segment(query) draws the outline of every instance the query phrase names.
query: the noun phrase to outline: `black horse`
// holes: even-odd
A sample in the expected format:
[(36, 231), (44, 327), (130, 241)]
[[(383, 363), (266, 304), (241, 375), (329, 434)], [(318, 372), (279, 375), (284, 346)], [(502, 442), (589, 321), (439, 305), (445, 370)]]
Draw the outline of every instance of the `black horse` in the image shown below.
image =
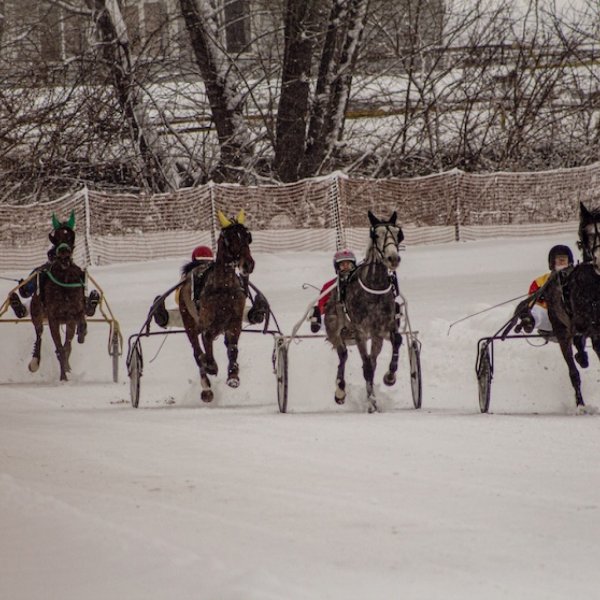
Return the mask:
[[(373, 393), (373, 383), (377, 360), (385, 339), (391, 340), (392, 348), (392, 359), (383, 380), (387, 386), (395, 383), (398, 364), (398, 354), (402, 339), (396, 323), (395, 280), (390, 277), (390, 270), (396, 270), (400, 261), (398, 247), (404, 238), (402, 230), (396, 223), (397, 215), (395, 211), (387, 221), (381, 221), (369, 211), (370, 235), (365, 261), (358, 266), (341, 289), (334, 290), (326, 306), (325, 323), (328, 341), (336, 348), (339, 359), (336, 379), (335, 402), (343, 405), (346, 396), (345, 365), (348, 356), (347, 343), (355, 341), (361, 357), (370, 413), (378, 409)], [(366, 345), (370, 339), (370, 352)]]
[[(251, 234), (244, 224), (244, 214), (241, 210), (236, 218), (228, 219), (220, 211), (218, 214), (221, 227), (215, 262), (198, 277), (194, 276), (196, 263), (189, 263), (183, 267), (184, 282), (179, 295), (179, 307), (185, 329), (193, 349), (194, 357), (199, 369), (202, 389), (201, 397), (204, 402), (210, 402), (214, 398), (208, 375), (217, 375), (218, 369), (213, 353), (213, 341), (220, 335), (224, 335), (228, 358), (227, 384), (234, 388), (239, 386), (238, 341), (242, 328), (243, 315), (247, 292), (244, 282), (254, 268), (254, 261), (251, 255), (249, 246), (252, 240)], [(199, 336), (201, 336), (204, 352), (200, 345)], [(239, 277), (236, 268), (241, 272)]]
[[(581, 391), (581, 381), (576, 361), (585, 369), (588, 365), (588, 359), (585, 349), (586, 338), (590, 338), (594, 350), (600, 358), (600, 209), (589, 210), (580, 202), (579, 246), (583, 254), (583, 262), (572, 268), (554, 273), (549, 280), (544, 295), (548, 305), (548, 315), (569, 371), (570, 380), (575, 392), (576, 404), (579, 408), (585, 406)], [(574, 357), (573, 346), (577, 351)]]

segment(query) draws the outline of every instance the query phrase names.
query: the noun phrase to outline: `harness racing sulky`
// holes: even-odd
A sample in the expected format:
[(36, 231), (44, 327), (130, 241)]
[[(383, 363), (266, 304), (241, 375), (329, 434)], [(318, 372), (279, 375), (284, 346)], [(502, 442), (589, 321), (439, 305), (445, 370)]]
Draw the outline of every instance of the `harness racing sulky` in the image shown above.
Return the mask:
[[(138, 409), (144, 363), (141, 339), (153, 336), (164, 336), (185, 333), (192, 347), (193, 356), (200, 373), (201, 400), (209, 404), (214, 398), (209, 376), (217, 376), (219, 369), (213, 353), (213, 343), (217, 337), (223, 335), (228, 359), (226, 384), (234, 389), (241, 385), (238, 360), (238, 342), (242, 332), (281, 335), (281, 331), (265, 296), (248, 280), (256, 265), (249, 249), (253, 238), (245, 223), (244, 211), (240, 211), (236, 217), (227, 218), (220, 210), (217, 214), (220, 226), (215, 260), (193, 260), (183, 265), (180, 281), (154, 300), (147, 317), (139, 332), (129, 337), (127, 360), (127, 366), (130, 379), (130, 393), (132, 406)], [(157, 318), (164, 310), (164, 300), (175, 291), (178, 308), (169, 331), (151, 331), (152, 321), (162, 324), (167, 322)], [(244, 325), (245, 304), (248, 298), (252, 305), (246, 316), (249, 326)], [(277, 329), (268, 329), (271, 318)], [(261, 323), (263, 327), (259, 329), (253, 326)], [(213, 252), (206, 248), (211, 258)]]
[[(493, 342), (511, 339), (539, 338), (544, 342), (553, 341), (558, 343), (563, 357), (567, 365), (570, 381), (574, 391), (576, 410), (581, 413), (596, 412), (592, 407), (586, 407), (581, 390), (581, 379), (578, 367), (587, 368), (589, 364), (585, 341), (589, 338), (593, 349), (600, 359), (600, 209), (589, 210), (580, 202), (579, 237), (578, 246), (582, 253), (582, 261), (576, 265), (570, 264), (567, 268), (551, 272), (545, 284), (518, 304), (511, 318), (494, 335), (479, 339), (475, 369), (478, 382), (479, 403), (481, 412), (485, 413), (489, 410), (494, 369)], [(552, 331), (536, 334), (520, 332), (531, 317), (531, 309), (541, 297), (545, 300)], [(515, 334), (510, 333), (514, 328)]]
[[(72, 349), (72, 342), (76, 334), (78, 343), (83, 344), (87, 334), (88, 322), (106, 322), (109, 326), (108, 352), (112, 359), (113, 382), (118, 382), (118, 364), (122, 351), (122, 337), (119, 324), (112, 312), (99, 285), (89, 274), (74, 263), (72, 257), (75, 241), (75, 216), (73, 210), (68, 220), (61, 222), (52, 214), (53, 231), (48, 235), (52, 246), (48, 252), (48, 261), (33, 271), (26, 279), (18, 281), (18, 285), (10, 291), (7, 298), (0, 308), (0, 322), (20, 323), (31, 322), (34, 326), (36, 337), (28, 370), (33, 373), (39, 371), (44, 325), (48, 325), (54, 344), (60, 370), (60, 381), (68, 381), (67, 375), (71, 370), (69, 361)], [(19, 299), (19, 295), (25, 298), (31, 297), (29, 311)], [(89, 280), (96, 288), (87, 297), (85, 292)], [(17, 319), (5, 318), (10, 307), (16, 313)], [(91, 319), (98, 308), (103, 318)], [(25, 318), (29, 312), (30, 318)]]
[(388, 387), (395, 384), (401, 346), (405, 337), (409, 360), (411, 393), (414, 407), (420, 409), (422, 400), (422, 381), (420, 359), (421, 344), (416, 331), (412, 330), (408, 313), (408, 304), (398, 287), (395, 271), (400, 263), (399, 248), (404, 237), (395, 212), (385, 221), (378, 219), (369, 211), (369, 240), (364, 259), (344, 280), (339, 276), (322, 292), (316, 302), (328, 295), (324, 317), (326, 336), (298, 334), (300, 328), (314, 308), (316, 301), (311, 302), (301, 319), (296, 323), (290, 336), (276, 336), (275, 363), (279, 409), (285, 413), (288, 409), (288, 385), (289, 349), (293, 341), (325, 337), (336, 351), (339, 359), (335, 382), (334, 401), (340, 406), (346, 401), (346, 387), (345, 370), (349, 345), (355, 345), (358, 349), (362, 363), (362, 372), (366, 388), (367, 410), (372, 413), (379, 410), (374, 391), (374, 379), (378, 357), (382, 349), (384, 340), (388, 340), (392, 347), (392, 357), (382, 380)]

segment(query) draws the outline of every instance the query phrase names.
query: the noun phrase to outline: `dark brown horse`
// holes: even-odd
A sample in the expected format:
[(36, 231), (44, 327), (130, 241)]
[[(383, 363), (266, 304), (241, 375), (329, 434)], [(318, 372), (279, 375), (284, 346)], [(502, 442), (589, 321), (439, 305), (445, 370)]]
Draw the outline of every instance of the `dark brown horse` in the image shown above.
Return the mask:
[[(185, 329), (193, 349), (194, 357), (199, 369), (202, 389), (201, 395), (202, 401), (209, 402), (214, 398), (208, 375), (217, 375), (218, 369), (213, 353), (213, 342), (220, 335), (224, 335), (228, 359), (227, 385), (235, 388), (239, 386), (238, 341), (242, 328), (242, 321), (247, 292), (243, 282), (254, 269), (254, 261), (250, 252), (251, 234), (244, 224), (244, 214), (241, 210), (236, 218), (228, 219), (220, 212), (218, 214), (221, 226), (215, 262), (199, 277), (195, 276), (195, 263), (190, 263), (182, 268), (185, 279), (179, 295), (179, 307)], [(241, 277), (236, 273), (236, 268), (240, 271)], [(200, 342), (200, 335), (202, 339), (203, 352)]]
[[(575, 393), (575, 404), (582, 409), (585, 405), (581, 391), (581, 379), (576, 362), (585, 369), (588, 365), (588, 358), (585, 349), (585, 340), (590, 337), (595, 352), (600, 358), (600, 210), (588, 210), (581, 202), (579, 220), (579, 246), (583, 252), (583, 262), (574, 267), (553, 272), (543, 288), (544, 298), (548, 304), (548, 316), (569, 371), (569, 377)], [(573, 346), (578, 351), (573, 356)]]
[[(569, 371), (570, 380), (574, 390), (577, 408), (585, 406), (581, 390), (581, 381), (576, 361), (585, 369), (588, 365), (588, 359), (585, 349), (585, 338), (590, 338), (595, 352), (600, 358), (600, 209), (588, 210), (581, 202), (580, 207), (579, 246), (583, 253), (583, 262), (572, 268), (557, 272), (549, 279), (544, 296), (548, 304), (548, 315)], [(573, 345), (578, 352), (573, 356)]]
[[(391, 340), (392, 348), (392, 359), (382, 381), (389, 386), (395, 384), (399, 350), (402, 340), (396, 321), (395, 284), (389, 273), (398, 267), (400, 260), (398, 248), (404, 237), (402, 230), (396, 223), (397, 213), (393, 213), (387, 221), (382, 221), (369, 212), (370, 228), (370, 238), (365, 261), (358, 266), (350, 276), (343, 289), (335, 289), (326, 306), (325, 323), (328, 340), (337, 351), (339, 359), (336, 379), (335, 402), (343, 405), (346, 396), (345, 365), (348, 356), (347, 343), (351, 340), (356, 343), (362, 360), (364, 378), (366, 385), (369, 412), (374, 412), (377, 407), (373, 391), (375, 368), (385, 339)], [(366, 346), (370, 340), (370, 349)]]
[[(72, 262), (72, 248), (67, 243), (60, 243), (56, 248), (55, 257), (38, 276), (39, 280), (36, 292), (32, 298), (30, 310), (36, 334), (32, 358), (28, 368), (32, 373), (38, 370), (41, 357), (41, 346), (44, 320), (47, 319), (60, 367), (60, 380), (65, 381), (70, 370), (69, 361), (72, 340), (77, 330), (79, 343), (83, 343), (86, 331), (85, 310), (85, 272)], [(60, 325), (65, 325), (65, 334), (64, 343), (61, 337)]]

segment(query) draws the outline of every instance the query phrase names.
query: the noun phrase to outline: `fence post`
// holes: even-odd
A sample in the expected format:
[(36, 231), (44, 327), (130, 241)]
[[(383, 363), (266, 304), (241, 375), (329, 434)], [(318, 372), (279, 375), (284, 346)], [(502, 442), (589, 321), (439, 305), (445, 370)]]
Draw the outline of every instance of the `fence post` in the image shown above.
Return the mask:
[(84, 185), (83, 190), (84, 211), (85, 219), (85, 246), (86, 260), (87, 264), (96, 266), (95, 257), (93, 251), (93, 245), (91, 237), (91, 218), (89, 196), (89, 190), (86, 184)]
[(210, 208), (211, 222), (210, 226), (211, 244), (213, 252), (215, 255), (217, 250), (216, 235), (217, 226), (216, 217), (216, 213), (215, 194), (214, 192), (215, 184), (212, 180), (208, 182), (210, 202)]
[(346, 246), (345, 233), (341, 220), (340, 207), (340, 198), (339, 175), (337, 172), (333, 178), (333, 184), (330, 188), (330, 207), (336, 231), (336, 250), (340, 250)]
[(454, 213), (455, 223), (455, 240), (456, 242), (460, 241), (460, 231), (461, 209), (461, 193), (460, 195), (463, 172), (457, 169), (455, 175), (454, 191), (455, 201), (455, 209)]

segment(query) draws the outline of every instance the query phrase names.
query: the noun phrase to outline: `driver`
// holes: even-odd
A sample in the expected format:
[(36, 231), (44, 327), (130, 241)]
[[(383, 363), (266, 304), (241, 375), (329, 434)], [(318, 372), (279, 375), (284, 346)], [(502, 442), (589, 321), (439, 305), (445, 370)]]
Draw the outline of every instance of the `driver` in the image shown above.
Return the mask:
[[(337, 280), (339, 285), (343, 285), (356, 267), (356, 258), (354, 253), (349, 248), (335, 252), (333, 259), (333, 266), (337, 276), (324, 284), (321, 289), (320, 294), (332, 286)], [(325, 308), (328, 301), (331, 296), (331, 291), (318, 300), (317, 304), (314, 307), (310, 319), (310, 328), (312, 333), (316, 333), (320, 330), (322, 321), (322, 316), (325, 312)]]

